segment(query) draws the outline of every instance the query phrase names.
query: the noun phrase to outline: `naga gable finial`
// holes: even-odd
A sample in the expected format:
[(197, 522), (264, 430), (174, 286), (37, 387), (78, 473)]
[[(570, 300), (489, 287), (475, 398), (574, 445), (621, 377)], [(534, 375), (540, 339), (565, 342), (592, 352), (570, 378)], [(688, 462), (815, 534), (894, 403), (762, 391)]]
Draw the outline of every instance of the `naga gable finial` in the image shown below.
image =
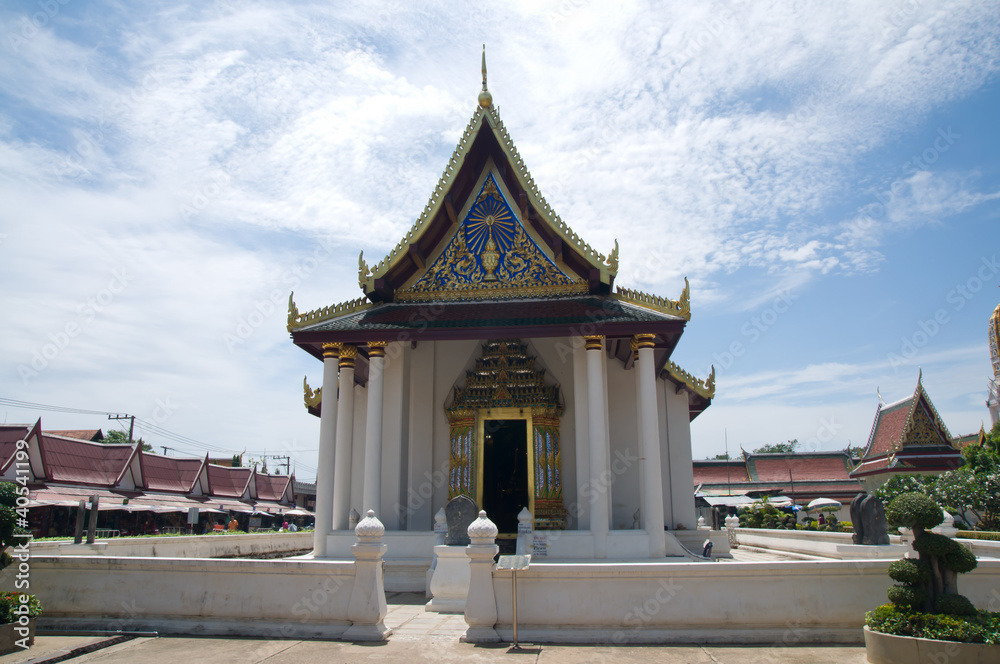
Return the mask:
[(290, 332), (297, 322), (299, 316), (299, 312), (293, 300), (294, 292), (293, 290), (289, 295), (288, 307), (287, 330)]
[(363, 291), (367, 284), (367, 278), (371, 275), (371, 271), (368, 265), (363, 258), (363, 251), (361, 251), (359, 255), (359, 286)]
[(607, 265), (610, 271), (617, 274), (619, 266), (619, 242), (615, 239), (613, 251), (609, 255), (607, 261)]

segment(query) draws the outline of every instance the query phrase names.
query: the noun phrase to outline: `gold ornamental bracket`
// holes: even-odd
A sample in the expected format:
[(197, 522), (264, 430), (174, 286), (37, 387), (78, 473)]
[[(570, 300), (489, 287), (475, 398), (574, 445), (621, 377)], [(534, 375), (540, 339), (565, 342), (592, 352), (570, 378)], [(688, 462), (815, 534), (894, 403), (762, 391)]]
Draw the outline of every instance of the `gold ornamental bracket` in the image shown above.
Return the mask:
[(323, 388), (319, 387), (314, 390), (308, 385), (307, 377), (304, 376), (303, 383), (304, 405), (307, 410), (319, 408), (322, 402), (322, 394)]

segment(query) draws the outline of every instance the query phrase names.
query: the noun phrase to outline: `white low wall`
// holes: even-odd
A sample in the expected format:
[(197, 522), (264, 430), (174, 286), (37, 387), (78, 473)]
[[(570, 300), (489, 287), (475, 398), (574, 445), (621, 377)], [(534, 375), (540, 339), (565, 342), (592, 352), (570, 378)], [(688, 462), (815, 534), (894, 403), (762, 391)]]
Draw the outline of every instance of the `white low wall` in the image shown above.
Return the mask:
[(981, 540), (975, 539), (956, 538), (957, 541), (969, 547), (977, 558), (985, 558), (1000, 559), (1000, 541)]
[[(838, 551), (838, 546), (853, 545), (853, 534), (821, 531), (799, 531), (772, 529), (735, 528), (738, 545), (775, 551), (834, 559), (840, 559), (844, 557), (842, 552)], [(900, 544), (900, 536), (890, 536), (890, 544)]]
[[(278, 556), (312, 549), (313, 537), (311, 532), (299, 533), (236, 534), (188, 536), (171, 536), (128, 538), (111, 538), (97, 541), (92, 545), (83, 544), (75, 545), (72, 540), (32, 542), (31, 551), (33, 556), (65, 556), (69, 555), (127, 557), (220, 558), (228, 558), (258, 556)], [(348, 549), (347, 558), (353, 560)]]
[[(82, 557), (52, 557), (33, 555), (30, 561), (30, 591), (38, 596), (45, 610), (38, 623), (42, 629), (152, 631), (164, 634), (251, 636), (265, 638), (339, 638), (351, 624), (347, 613), (355, 576), (354, 562), (208, 559)], [(0, 574), (0, 586), (7, 590), (14, 590), (13, 565)]]
[[(886, 574), (890, 561), (811, 561), (699, 563), (628, 563), (607, 565), (540, 563), (533, 561), (528, 569), (518, 572), (518, 638), (528, 642), (599, 643), (768, 643), (791, 645), (813, 643), (862, 643), (865, 612), (887, 602), (886, 590), (892, 582)], [(978, 569), (959, 578), (959, 590), (982, 609), (1000, 606), (1000, 561), (981, 561)], [(504, 640), (511, 640), (511, 572), (494, 570), (493, 579), (498, 615), (497, 631)]]
[[(382, 539), (388, 548), (384, 558), (385, 588), (386, 592), (425, 592), (427, 584), (427, 571), (431, 565), (436, 535), (431, 531), (386, 531)], [(333, 531), (327, 538), (327, 559), (342, 560), (354, 560), (350, 548), (357, 540), (352, 530)]]

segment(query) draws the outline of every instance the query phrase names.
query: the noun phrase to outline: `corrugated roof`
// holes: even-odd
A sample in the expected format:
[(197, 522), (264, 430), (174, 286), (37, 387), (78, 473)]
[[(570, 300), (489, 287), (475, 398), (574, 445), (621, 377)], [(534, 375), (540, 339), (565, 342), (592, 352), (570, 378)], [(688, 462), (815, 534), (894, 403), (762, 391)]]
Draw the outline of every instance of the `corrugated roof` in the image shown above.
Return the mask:
[(134, 446), (96, 443), (55, 436), (43, 433), (40, 438), (40, 449), (46, 472), (52, 481), (98, 485), (112, 485), (124, 469), (133, 451)]
[(203, 460), (193, 458), (177, 458), (143, 452), (141, 457), (142, 471), (146, 486), (150, 490), (188, 492), (196, 480)]
[(271, 476), (258, 473), (255, 478), (257, 498), (261, 500), (267, 500), (280, 501), (282, 497), (290, 479), (288, 476)]
[(210, 495), (214, 496), (233, 497), (238, 498), (242, 496), (252, 471), (248, 468), (231, 468), (209, 464), (207, 466), (210, 489)]
[(89, 441), (98, 441), (103, 440), (104, 437), (101, 429), (97, 429), (93, 430), (52, 430), (45, 433), (77, 439)]

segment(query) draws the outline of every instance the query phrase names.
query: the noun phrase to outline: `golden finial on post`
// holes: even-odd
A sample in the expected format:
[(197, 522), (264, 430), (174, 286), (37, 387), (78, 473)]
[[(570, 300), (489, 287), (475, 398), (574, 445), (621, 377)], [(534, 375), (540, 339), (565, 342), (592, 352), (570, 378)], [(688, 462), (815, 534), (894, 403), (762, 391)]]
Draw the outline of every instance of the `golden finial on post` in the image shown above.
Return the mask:
[(483, 45), (482, 60), (482, 77), (483, 81), (482, 86), (482, 90), (478, 97), (478, 102), (481, 107), (486, 108), (492, 106), (492, 96), (487, 87), (487, 71), (485, 53), (485, 44)]

